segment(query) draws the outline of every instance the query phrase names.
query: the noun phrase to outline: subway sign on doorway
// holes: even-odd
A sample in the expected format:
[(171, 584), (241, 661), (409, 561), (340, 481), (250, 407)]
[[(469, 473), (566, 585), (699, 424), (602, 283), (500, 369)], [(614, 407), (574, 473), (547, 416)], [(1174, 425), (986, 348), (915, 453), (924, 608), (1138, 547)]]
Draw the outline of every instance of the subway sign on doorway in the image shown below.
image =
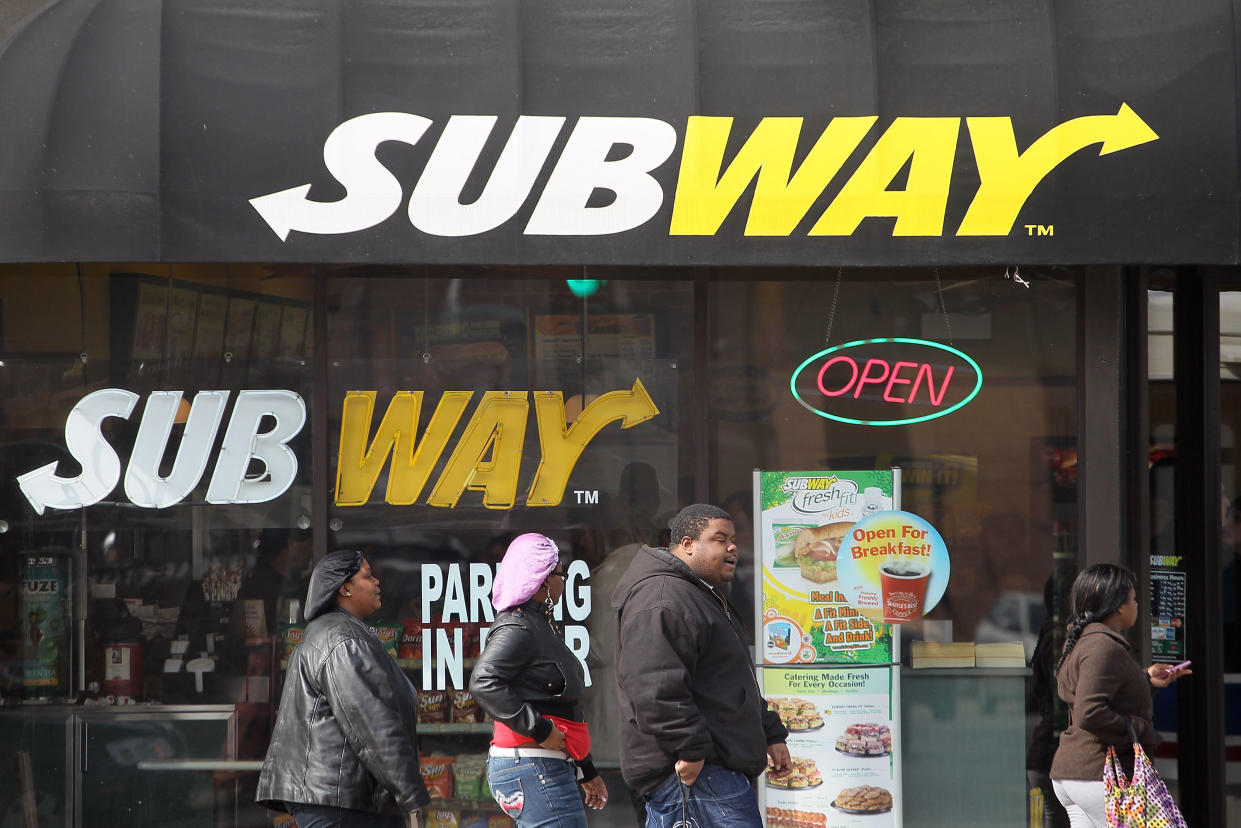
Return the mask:
[[(307, 182), (248, 200), (281, 242), (294, 233), (333, 235), (361, 232), (390, 220), (404, 205), (407, 222), (417, 231), (433, 237), (470, 237), (496, 230), (523, 216), (522, 234), (529, 237), (592, 237), (626, 233), (650, 222), (668, 199), (661, 169), (679, 147), (667, 237), (711, 237), (748, 201), (743, 234), (748, 237), (850, 237), (867, 218), (890, 218), (892, 237), (955, 237), (1055, 236), (1054, 224), (1017, 224), (1020, 210), (1045, 177), (1071, 156), (1096, 145), (1100, 157), (1158, 140), (1159, 136), (1124, 102), (1116, 112), (1080, 116), (1049, 127), (1022, 149), (1018, 145), (1011, 116), (896, 117), (883, 123), (874, 115), (833, 117), (817, 136), (803, 133), (804, 117), (762, 117), (747, 135), (727, 116), (689, 116), (681, 127), (657, 118), (581, 116), (566, 131), (567, 117), (522, 115), (502, 128), (496, 115), (452, 115), (442, 123), (407, 112), (374, 112), (350, 118), (334, 128), (323, 143), (324, 165), (345, 197), (325, 201)], [(433, 128), (440, 131), (416, 180), (402, 180), (376, 156), (381, 144), (419, 145)], [(962, 140), (968, 140), (978, 178), (954, 181), (953, 170)], [(961, 219), (946, 227), (948, 198), (955, 187), (969, 203)]]
[[(518, 502), (518, 476), (525, 462), (527, 424), (533, 407), (540, 453), (523, 503), (534, 508), (560, 505), (571, 473), (589, 444), (607, 427), (631, 428), (658, 416), (659, 410), (639, 378), (631, 386), (597, 396), (569, 423), (561, 391), (445, 391), (432, 406), (421, 391), (401, 391), (393, 394), (377, 426), (372, 423), (378, 391), (348, 391), (342, 403), (335, 501), (341, 507), (367, 504), (384, 471), (388, 472), (384, 500), (391, 505), (410, 505), (420, 501), (432, 507), (455, 508), (466, 490), (480, 492), (483, 507), (508, 510)], [(105, 500), (122, 482), (125, 495), (135, 507), (161, 509), (183, 502), (206, 480), (205, 502), (212, 504), (264, 503), (283, 495), (297, 479), (298, 459), (290, 444), (306, 423), (306, 403), (296, 392), (279, 389), (238, 391), (225, 425), (230, 390), (198, 391), (183, 417), (182, 391), (155, 391), (148, 396), (131, 447), (111, 445), (104, 422), (113, 418), (129, 420), (141, 397), (126, 389), (110, 388), (89, 393), (73, 406), (65, 423), (65, 442), (74, 463), (51, 462), (17, 476), (19, 487), (36, 512), (85, 508)], [(171, 452), (171, 469), (164, 458)]]

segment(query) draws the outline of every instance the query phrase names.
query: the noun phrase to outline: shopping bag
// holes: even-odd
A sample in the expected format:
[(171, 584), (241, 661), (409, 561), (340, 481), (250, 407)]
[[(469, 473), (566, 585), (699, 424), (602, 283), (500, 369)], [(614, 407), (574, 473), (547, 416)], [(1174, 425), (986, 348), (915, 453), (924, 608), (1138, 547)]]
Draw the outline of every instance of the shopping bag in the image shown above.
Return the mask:
[(1168, 790), (1149, 759), (1130, 725), (1129, 729), (1135, 756), (1132, 780), (1127, 779), (1114, 747), (1109, 747), (1105, 760), (1103, 775), (1107, 823), (1110, 828), (1187, 828), (1186, 823)]

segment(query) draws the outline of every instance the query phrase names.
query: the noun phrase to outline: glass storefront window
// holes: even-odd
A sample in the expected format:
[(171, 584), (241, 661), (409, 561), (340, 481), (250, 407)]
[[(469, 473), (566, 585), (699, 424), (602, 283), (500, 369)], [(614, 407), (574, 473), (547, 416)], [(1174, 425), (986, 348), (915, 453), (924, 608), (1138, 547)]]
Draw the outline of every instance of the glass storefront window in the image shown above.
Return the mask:
[[(987, 824), (1025, 824), (1028, 801), (1045, 814), (1056, 808), (1047, 773), (1065, 713), (1055, 698), (1051, 654), (1058, 652), (1076, 559), (1077, 472), (1077, 279), (1075, 269), (1021, 270), (1022, 282), (991, 268), (902, 271), (728, 271), (710, 287), (709, 423), (712, 491), (739, 516), (738, 526), (750, 524), (750, 469), (902, 469), (902, 507), (935, 525), (951, 553), (951, 577), (943, 600), (923, 621), (902, 626), (903, 662), (909, 663), (909, 644), (916, 639), (1023, 643), (1027, 660), (1041, 653), (1030, 680), (974, 670), (951, 676), (909, 669), (902, 673), (903, 774), (907, 824), (958, 824), (963, 817)], [(899, 427), (851, 424), (810, 415), (790, 394), (790, 377), (806, 359), (828, 347), (877, 337), (897, 337), (951, 345), (973, 357), (984, 373), (983, 389), (969, 404), (945, 416)], [(880, 410), (889, 388), (866, 389)], [(966, 790), (956, 783), (963, 774), (973, 780)], [(991, 745), (981, 763), (976, 746)], [(884, 358), (918, 360), (911, 344), (910, 355)]]
[[(311, 283), (306, 273), (265, 267), (98, 265), (9, 266), (0, 271), (4, 393), (0, 418), (0, 581), (7, 585), (0, 611), (0, 685), (6, 746), (29, 759), (29, 776), (5, 776), (0, 801), (18, 802), (17, 786), (30, 779), (36, 803), (48, 791), (70, 815), (129, 813), (140, 798), (169, 803), (143, 814), (153, 824), (212, 824), (213, 812), (232, 813), (235, 796), (220, 804), (210, 774), (178, 770), (178, 759), (229, 762), (263, 757), (279, 686), (280, 627), (297, 617), (311, 555)], [(39, 743), (46, 728), (58, 751)], [(92, 768), (94, 776), (64, 770), (68, 768)]]
[[(733, 513), (744, 552), (732, 598), (752, 622), (755, 542), (751, 484), (753, 469), (903, 469), (902, 506), (936, 525), (953, 556), (950, 586), (928, 621), (907, 626), (903, 640), (1021, 641), (1027, 655), (1062, 618), (1057, 596), (1075, 561), (1077, 413), (1077, 270), (1023, 271), (1021, 283), (991, 269), (836, 271), (463, 267), (291, 269), (231, 266), (65, 265), (0, 272), (6, 390), (2, 407), (5, 582), (61, 579), (72, 598), (60, 611), (64, 645), (46, 665), (32, 663), (21, 641), (38, 609), (14, 589), (0, 619), (0, 692), (21, 710), (21, 728), (4, 730), (36, 764), (54, 762), (31, 741), (50, 727), (69, 743), (93, 726), (96, 736), (159, 717), (44, 721), (57, 702), (115, 697), (222, 714), (221, 727), (149, 728), (168, 762), (190, 756), (245, 763), (263, 757), (279, 692), (284, 651), (296, 640), (311, 549), (362, 548), (383, 584), (384, 608), (371, 622), (422, 693), (421, 744), (433, 782), (445, 764), (460, 763), (456, 786), (439, 779), (437, 806), (466, 816), (499, 813), (471, 775), (491, 730), (465, 689), (491, 612), (489, 589), (494, 565), (517, 533), (541, 531), (559, 543), (571, 577), (560, 610), (568, 641), (591, 673), (586, 710), (609, 786), (619, 794), (610, 591), (641, 544), (666, 545), (668, 518), (687, 503), (707, 499)], [(979, 363), (986, 379), (976, 398), (946, 416), (891, 428), (838, 422), (810, 414), (790, 393), (790, 377), (808, 357), (830, 346), (877, 336), (949, 344)], [(1002, 824), (1026, 803), (1023, 747), (1038, 740), (1041, 706), (1017, 675), (925, 676), (907, 681), (906, 779), (919, 778), (934, 803), (945, 728), (1005, 744), (1009, 752), (988, 762), (1011, 777), (985, 789), (1000, 806), (977, 805)], [(120, 468), (117, 484), (84, 508), (47, 508), (41, 516), (16, 479), (55, 461), (61, 479), (84, 473), (63, 426), (75, 404), (105, 388), (133, 394), (131, 413), (106, 417), (100, 429)], [(285, 440), (297, 469), (274, 499), (244, 496), (285, 473), (275, 453), (238, 471), (227, 496), (212, 496), (212, 483), (242, 392), (275, 392), (252, 425), (265, 434), (300, 400), (307, 419)], [(207, 391), (228, 392), (193, 486), (174, 498), (179, 456), (194, 458), (196, 410), (160, 396), (173, 390), (188, 404)], [(144, 416), (168, 404), (170, 444), (151, 456), (145, 487), (125, 485), (127, 467), (144, 455)], [(253, 770), (232, 781), (239, 822), (267, 818), (252, 805)], [(92, 794), (64, 767), (35, 776), (58, 779), (77, 808)], [(626, 825), (630, 801), (615, 794), (603, 819)], [(311, 325), (315, 286), (325, 302), (318, 354)], [(172, 778), (133, 766), (124, 766), (125, 784)], [(312, 427), (325, 429), (319, 456), (312, 451)], [(316, 399), (327, 418), (310, 422)]]
[[(480, 629), (494, 618), (489, 596), (492, 573), (511, 539), (524, 532), (546, 533), (558, 544), (570, 575), (560, 609), (568, 643), (590, 672), (586, 703), (594, 757), (613, 790), (622, 791), (615, 719), (614, 618), (609, 606), (611, 589), (641, 544), (666, 544), (666, 521), (682, 502), (680, 490), (693, 466), (693, 443), (684, 414), (693, 375), (692, 282), (634, 278), (620, 271), (594, 273), (594, 291), (568, 283), (580, 270), (421, 270), (414, 272), (333, 272), (327, 283), (328, 430), (340, 440), (329, 447), (334, 496), (329, 522), (332, 546), (364, 548), (381, 578), (385, 606), (371, 622), (389, 639), (421, 695), (420, 742), (430, 774), (437, 775), (444, 756), (477, 764), (492, 731), (466, 690), (470, 668), (480, 649)], [(437, 807), (470, 813), (498, 811), (486, 796), (459, 784), (450, 797), (446, 783), (437, 789)], [(616, 795), (610, 809), (628, 811), (628, 798)]]
[[(942, 270), (940, 291), (933, 271), (846, 272), (838, 287), (834, 270), (816, 273), (737, 272), (712, 285), (710, 396), (712, 488), (719, 498), (748, 507), (751, 468), (862, 469), (902, 467), (902, 506), (935, 524), (952, 553), (952, 575), (946, 596), (929, 618), (951, 621), (955, 640), (1021, 640), (1031, 656), (1044, 615), (1043, 598), (1054, 552), (1072, 552), (1076, 512), (1076, 272), (1066, 270), (1024, 272), (1029, 289), (991, 270)], [(954, 345), (977, 360), (985, 374), (982, 390), (972, 402), (947, 416), (902, 427), (859, 426), (811, 416), (789, 393), (789, 378), (807, 357), (830, 346), (875, 337), (904, 337)]]

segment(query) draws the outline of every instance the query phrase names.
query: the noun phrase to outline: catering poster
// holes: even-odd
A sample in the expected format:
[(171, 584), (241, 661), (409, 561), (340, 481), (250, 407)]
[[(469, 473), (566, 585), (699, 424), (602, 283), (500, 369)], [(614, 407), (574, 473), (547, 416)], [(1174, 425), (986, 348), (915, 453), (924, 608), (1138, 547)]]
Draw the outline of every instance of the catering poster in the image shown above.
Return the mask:
[(896, 828), (900, 825), (899, 738), (894, 668), (880, 666), (851, 668), (761, 668), (764, 695), (776, 709), (789, 732), (787, 744), (795, 767), (789, 774), (765, 774), (763, 803), (769, 828), (790, 828), (794, 826), (823, 826), (827, 828)]
[(846, 598), (837, 569), (838, 554), (850, 545), (849, 531), (867, 516), (899, 508), (899, 469), (872, 471), (755, 471), (755, 514), (759, 516), (757, 542), (763, 573), (755, 589), (762, 664), (786, 665), (809, 664), (889, 664), (894, 661), (893, 628), (862, 613)]

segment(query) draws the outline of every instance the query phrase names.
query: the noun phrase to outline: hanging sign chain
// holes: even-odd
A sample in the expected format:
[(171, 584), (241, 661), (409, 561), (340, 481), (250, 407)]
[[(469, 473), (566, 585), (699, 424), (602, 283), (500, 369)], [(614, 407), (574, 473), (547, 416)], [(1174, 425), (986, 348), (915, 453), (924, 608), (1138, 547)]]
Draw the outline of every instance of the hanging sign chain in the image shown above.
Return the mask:
[(837, 271), (831, 307), (829, 313), (824, 341), (824, 346), (830, 346), (830, 341), (831, 333), (838, 303), (840, 287), (842, 278), (843, 268), (839, 267)]
[(935, 266), (934, 271), (936, 285), (937, 295), (942, 317), (944, 323), (949, 345), (953, 345), (953, 338), (948, 314), (946, 308), (939, 268)]
[(1030, 287), (1030, 283), (1019, 275), (1019, 266), (1015, 265), (1011, 267), (1006, 266), (1004, 277), (1007, 280), (1011, 280), (1027, 289)]
[(429, 318), (430, 308), (429, 279), (423, 278), (424, 290), (424, 321), (423, 332), (424, 350), (422, 356), (424, 364), (429, 362), (431, 358), (429, 350)]

